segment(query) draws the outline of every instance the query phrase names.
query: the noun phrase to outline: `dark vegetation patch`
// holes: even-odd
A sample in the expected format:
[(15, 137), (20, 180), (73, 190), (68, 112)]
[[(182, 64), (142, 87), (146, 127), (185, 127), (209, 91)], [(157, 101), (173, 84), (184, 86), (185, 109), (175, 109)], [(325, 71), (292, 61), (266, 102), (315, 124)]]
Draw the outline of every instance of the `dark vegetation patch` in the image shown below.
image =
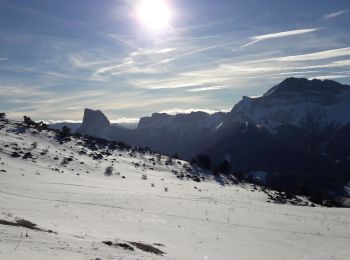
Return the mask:
[[(133, 242), (129, 241), (126, 243), (114, 243), (111, 241), (104, 241), (101, 243), (107, 244), (105, 245), (116, 247), (120, 247), (126, 250), (134, 251), (134, 249), (131, 245), (135, 246), (137, 248), (142, 251), (159, 255), (163, 256), (166, 253), (151, 245), (139, 242)], [(165, 245), (156, 243), (153, 245), (165, 247), (163, 246)]]
[(126, 250), (134, 251), (134, 248), (128, 244), (126, 243), (117, 243), (113, 245), (119, 247), (120, 247)]
[(274, 192), (265, 190), (266, 193), (268, 197), (268, 202), (273, 202), (279, 204), (289, 204), (297, 206), (315, 206), (314, 204), (310, 204), (307, 202), (301, 199), (295, 195), (291, 193), (287, 192), (276, 191)]
[(105, 245), (112, 246), (113, 244), (113, 242), (111, 241), (104, 241), (101, 243), (107, 244)]
[(0, 219), (0, 225), (14, 226), (27, 228), (30, 229), (38, 231), (40, 231), (44, 232), (57, 234), (57, 233), (51, 230), (47, 230), (39, 228), (38, 228), (36, 224), (24, 219), (17, 219), (14, 221), (9, 221)]
[(114, 243), (111, 241), (104, 241), (101, 243), (107, 244), (105, 245), (116, 247), (120, 247), (126, 250), (133, 251), (134, 251), (134, 248), (128, 244), (126, 243)]
[(157, 255), (161, 255), (162, 256), (164, 254), (166, 253), (162, 251), (157, 248), (154, 247), (154, 246), (138, 242), (129, 242), (130, 244), (143, 251), (146, 252), (152, 253)]

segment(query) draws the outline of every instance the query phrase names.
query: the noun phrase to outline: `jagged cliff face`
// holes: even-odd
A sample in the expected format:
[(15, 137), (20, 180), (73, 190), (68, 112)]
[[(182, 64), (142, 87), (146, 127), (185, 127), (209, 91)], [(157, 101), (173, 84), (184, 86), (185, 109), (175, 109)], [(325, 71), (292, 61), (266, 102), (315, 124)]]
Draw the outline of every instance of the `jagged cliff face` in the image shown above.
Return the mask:
[(84, 115), (82, 124), (80, 128), (78, 128), (77, 133), (84, 135), (87, 135), (96, 137), (101, 138), (110, 139), (111, 131), (111, 126), (110, 122), (106, 116), (99, 110), (84, 109)]
[(198, 152), (202, 140), (212, 134), (224, 120), (226, 114), (219, 112), (211, 115), (203, 112), (193, 112), (189, 114), (182, 114), (172, 115), (155, 113), (150, 117), (141, 118), (137, 129), (127, 129), (114, 125), (112, 126), (105, 115), (100, 111), (94, 111), (90, 109), (85, 109), (83, 123), (77, 132), (81, 134), (111, 140), (121, 141), (135, 146), (148, 147), (156, 151), (169, 154), (179, 153), (183, 158), (189, 158)]
[(189, 159), (199, 152), (203, 140), (213, 134), (224, 120), (226, 114), (219, 112), (211, 115), (203, 112), (193, 112), (189, 114), (183, 114), (171, 115), (154, 113), (151, 117), (141, 118), (137, 129), (136, 130), (138, 143), (164, 153), (171, 154), (177, 153), (184, 158)]
[(345, 160), (350, 157), (350, 92), (350, 87), (333, 81), (310, 80), (304, 79), (289, 78), (272, 88), (262, 96), (257, 98), (244, 97), (229, 113), (216, 113), (211, 115), (203, 112), (195, 112), (188, 114), (171, 115), (155, 113), (150, 117), (141, 118), (137, 129), (132, 130), (110, 125), (108, 120), (101, 111), (85, 110), (84, 121), (78, 132), (96, 137), (125, 142), (135, 146), (148, 147), (156, 151), (168, 154), (178, 153), (183, 159), (190, 159), (201, 153), (210, 155), (215, 163), (219, 163), (224, 159), (230, 160), (233, 168), (247, 170), (280, 170), (293, 171), (304, 170), (309, 172), (326, 171), (334, 168), (333, 162), (337, 160)]

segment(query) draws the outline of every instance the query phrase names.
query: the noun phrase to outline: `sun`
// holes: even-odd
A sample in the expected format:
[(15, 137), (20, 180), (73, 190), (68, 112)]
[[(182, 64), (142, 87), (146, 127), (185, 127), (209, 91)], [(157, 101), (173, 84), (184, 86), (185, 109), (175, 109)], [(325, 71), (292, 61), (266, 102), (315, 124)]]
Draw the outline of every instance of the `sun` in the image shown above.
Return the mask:
[(137, 8), (137, 13), (138, 17), (142, 24), (151, 30), (158, 31), (164, 29), (170, 25), (171, 16), (171, 11), (169, 5), (167, 4), (167, 0), (141, 0)]

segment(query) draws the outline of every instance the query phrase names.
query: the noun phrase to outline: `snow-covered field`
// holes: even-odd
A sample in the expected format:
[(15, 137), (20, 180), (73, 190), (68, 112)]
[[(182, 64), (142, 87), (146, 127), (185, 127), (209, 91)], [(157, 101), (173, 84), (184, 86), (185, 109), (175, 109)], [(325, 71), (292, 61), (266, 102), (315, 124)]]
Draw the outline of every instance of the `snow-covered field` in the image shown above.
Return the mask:
[[(18, 226), (0, 225), (0, 259), (8, 260), (13, 259), (188, 259), (266, 259), (271, 260), (292, 259), (350, 259), (350, 210), (341, 208), (305, 207), (268, 203), (266, 194), (248, 185), (221, 185), (216, 181), (207, 176), (205, 181), (197, 182), (186, 178), (182, 180), (176, 177), (174, 171), (182, 172), (185, 161), (166, 166), (163, 160), (154, 164), (150, 161), (151, 155), (130, 157), (128, 152), (117, 151), (101, 160), (94, 160), (87, 155), (77, 154), (83, 148), (74, 140), (61, 145), (53, 139), (53, 134), (45, 131), (34, 135), (28, 130), (24, 133), (15, 133), (16, 126), (12, 123), (0, 129), (0, 220), (14, 222), (19, 219), (24, 219), (36, 224), (42, 231), (34, 230)], [(142, 251), (130, 242), (140, 242), (157, 248), (165, 253), (163, 256)], [(13, 158), (9, 155), (15, 150), (32, 153), (34, 159)], [(134, 248), (134, 252), (121, 247), (105, 245), (102, 241), (111, 241), (115, 243), (126, 243)], [(104, 175), (105, 168), (113, 164), (115, 174), (109, 177)], [(66, 164), (61, 164), (64, 157), (74, 159)], [(134, 165), (139, 162), (140, 168)]]

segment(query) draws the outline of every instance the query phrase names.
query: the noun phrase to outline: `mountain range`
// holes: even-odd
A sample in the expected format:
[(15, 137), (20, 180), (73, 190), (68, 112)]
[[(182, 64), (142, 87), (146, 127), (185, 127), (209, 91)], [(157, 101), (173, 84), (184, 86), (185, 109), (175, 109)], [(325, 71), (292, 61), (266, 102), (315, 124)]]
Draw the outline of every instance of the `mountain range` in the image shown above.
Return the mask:
[(136, 129), (127, 129), (118, 125), (112, 125), (104, 114), (100, 111), (85, 109), (83, 123), (76, 131), (77, 133), (109, 140), (120, 141), (139, 147), (148, 147), (153, 150), (170, 155), (177, 153), (180, 158), (189, 160), (201, 154), (209, 157), (213, 165), (218, 165), (224, 161), (228, 162), (232, 169), (244, 171), (257, 171), (278, 172), (278, 174), (298, 176), (307, 172), (307, 176), (318, 176), (321, 182), (330, 176), (342, 179), (349, 178), (350, 152), (350, 99), (350, 86), (341, 84), (330, 80), (325, 80), (298, 78), (288, 78), (259, 97), (244, 97), (227, 113), (221, 112), (210, 114), (203, 112), (193, 112), (189, 114), (183, 114), (171, 115), (163, 113), (155, 113), (151, 116), (141, 118)]

